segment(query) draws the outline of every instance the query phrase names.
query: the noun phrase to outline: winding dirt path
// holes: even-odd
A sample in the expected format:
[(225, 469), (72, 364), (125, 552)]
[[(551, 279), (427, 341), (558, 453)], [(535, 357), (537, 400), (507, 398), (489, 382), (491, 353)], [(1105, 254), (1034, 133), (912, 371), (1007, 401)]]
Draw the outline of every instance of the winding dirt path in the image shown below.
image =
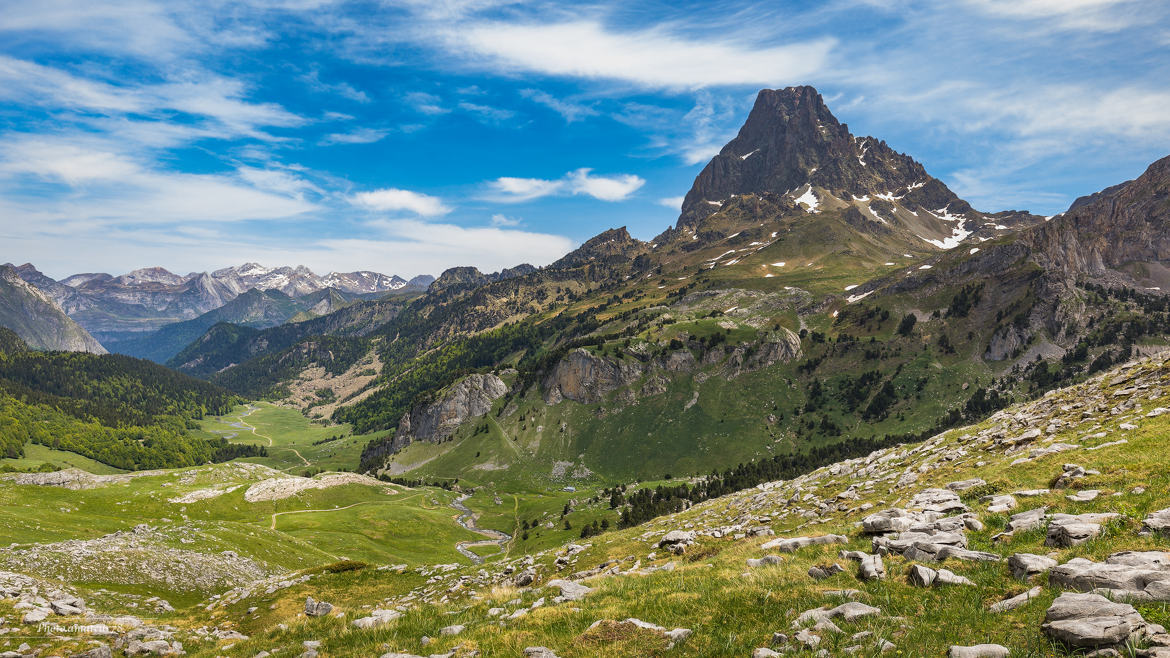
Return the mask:
[(285, 515), (309, 513), (326, 512), (334, 512), (352, 508), (354, 507), (384, 501), (364, 501), (342, 507), (318, 509), (292, 510), (272, 513), (271, 518), (270, 530), (276, 530), (276, 517)]
[(511, 535), (498, 531), (479, 527), (474, 523), (479, 514), (473, 512), (464, 503), (472, 494), (464, 494), (450, 503), (450, 506), (460, 512), (460, 516), (456, 519), (459, 524), (466, 529), (490, 538), (485, 540), (459, 542), (456, 546), (456, 550), (476, 564), (481, 564), (485, 559), (468, 549), (473, 546), (481, 546), (494, 545), (498, 547), (500, 553), (504, 552), (506, 543), (512, 539)]
[(292, 452), (303, 462), (304, 466), (311, 466), (311, 463), (299, 453), (297, 449), (288, 446), (274, 447), (273, 440), (270, 436), (259, 433), (256, 427), (245, 421), (244, 419), (260, 409), (254, 405), (248, 404), (248, 413), (242, 414), (238, 417), (238, 423), (241, 429), (249, 429), (256, 437), (265, 439), (268, 447), (280, 450), (287, 450)]

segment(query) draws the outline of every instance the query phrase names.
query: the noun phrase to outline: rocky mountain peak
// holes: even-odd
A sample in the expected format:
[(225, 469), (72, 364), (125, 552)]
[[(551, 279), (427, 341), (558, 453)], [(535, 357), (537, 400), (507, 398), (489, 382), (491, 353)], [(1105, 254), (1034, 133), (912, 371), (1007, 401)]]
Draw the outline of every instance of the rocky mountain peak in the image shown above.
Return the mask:
[(182, 284), (186, 281), (186, 277), (175, 274), (161, 267), (148, 267), (134, 270), (122, 276), (116, 277), (115, 281), (123, 285), (137, 285), (155, 283), (173, 286)]
[(605, 263), (622, 262), (630, 260), (647, 251), (648, 247), (645, 243), (632, 237), (625, 227), (607, 230), (589, 239), (579, 247), (552, 264), (551, 268), (557, 269), (581, 266), (591, 261)]
[(697, 177), (683, 204), (679, 227), (693, 227), (733, 196), (752, 194), (759, 196), (811, 194), (813, 188), (821, 188), (840, 200), (873, 197), (910, 198), (907, 202), (932, 210), (948, 208), (955, 215), (971, 209), (940, 182), (928, 175), (923, 166), (907, 155), (895, 152), (884, 141), (871, 137), (857, 137), (829, 111), (820, 94), (812, 87), (802, 86), (775, 90), (765, 89), (758, 94), (754, 107), (736, 137), (713, 158)]

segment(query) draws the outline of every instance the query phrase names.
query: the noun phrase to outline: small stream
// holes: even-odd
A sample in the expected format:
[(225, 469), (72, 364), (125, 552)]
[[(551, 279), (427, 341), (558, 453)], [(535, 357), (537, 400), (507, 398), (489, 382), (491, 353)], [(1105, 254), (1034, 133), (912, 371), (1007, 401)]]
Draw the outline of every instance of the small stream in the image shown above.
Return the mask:
[(456, 544), (456, 549), (475, 564), (481, 564), (485, 559), (468, 549), (471, 546), (496, 545), (503, 553), (505, 543), (511, 540), (511, 535), (495, 530), (481, 528), (475, 525), (475, 514), (464, 503), (472, 494), (463, 494), (449, 505), (461, 513), (457, 520), (461, 526), (473, 532), (491, 538), (484, 540), (460, 542)]

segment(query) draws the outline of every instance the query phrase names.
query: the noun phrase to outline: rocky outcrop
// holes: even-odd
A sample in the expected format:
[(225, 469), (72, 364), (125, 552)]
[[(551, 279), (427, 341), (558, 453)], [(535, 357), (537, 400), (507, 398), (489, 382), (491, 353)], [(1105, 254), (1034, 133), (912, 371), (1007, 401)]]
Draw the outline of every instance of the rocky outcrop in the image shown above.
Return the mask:
[(1170, 223), (1170, 156), (1150, 165), (1141, 176), (1119, 188), (1110, 188), (1073, 206), (1069, 211), (1023, 234), (1022, 238), (1033, 251), (1033, 259), (1046, 269), (1062, 273), (1071, 278), (1087, 276), (1109, 280), (1112, 275), (1135, 281), (1145, 287), (1170, 286)]
[(546, 404), (556, 404), (565, 399), (588, 404), (601, 402), (604, 395), (625, 386), (635, 383), (643, 375), (643, 364), (629, 361), (615, 361), (595, 355), (583, 348), (578, 348), (568, 353), (545, 378), (543, 387)]
[(400, 420), (397, 431), (390, 448), (390, 454), (397, 452), (414, 441), (438, 442), (451, 436), (460, 425), (468, 420), (482, 416), (490, 411), (493, 402), (507, 393), (508, 388), (500, 378), (493, 374), (472, 374), (458, 381), (437, 394), (435, 399), (417, 405)]
[[(621, 359), (617, 360), (596, 355), (583, 348), (575, 349), (562, 358), (545, 377), (542, 384), (543, 397), (547, 404), (556, 404), (565, 399), (587, 404), (601, 403), (608, 393), (634, 385), (646, 374), (655, 377), (639, 390), (642, 396), (662, 393), (666, 390), (665, 379), (658, 379), (659, 375), (692, 372), (703, 367), (717, 367), (720, 375), (726, 378), (732, 378), (776, 364), (800, 358), (801, 352), (800, 339), (788, 329), (782, 329), (755, 343), (738, 344), (727, 350), (713, 350), (706, 353), (699, 362), (689, 350), (679, 350), (642, 361)], [(631, 391), (631, 397), (638, 397)]]

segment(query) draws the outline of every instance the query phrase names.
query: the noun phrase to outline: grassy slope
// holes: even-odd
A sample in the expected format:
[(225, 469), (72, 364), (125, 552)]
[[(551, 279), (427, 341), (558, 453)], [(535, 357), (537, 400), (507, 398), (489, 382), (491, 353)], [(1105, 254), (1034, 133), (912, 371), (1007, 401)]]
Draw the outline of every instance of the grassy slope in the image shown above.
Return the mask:
[[(668, 627), (687, 627), (696, 632), (670, 655), (745, 656), (755, 647), (767, 646), (774, 631), (792, 633), (791, 621), (804, 610), (842, 601), (825, 593), (831, 589), (859, 588), (861, 601), (882, 608), (884, 615), (840, 624), (845, 634), (824, 633), (826, 649), (835, 654), (851, 644), (861, 644), (860, 655), (878, 655), (874, 638), (852, 641), (851, 634), (864, 630), (896, 644), (902, 655), (943, 655), (950, 644), (1001, 643), (1013, 649), (1013, 656), (1047, 656), (1061, 653), (1038, 632), (1045, 610), (1057, 593), (1051, 589), (1018, 610), (996, 615), (986, 611), (987, 605), (1030, 586), (1011, 578), (1006, 565), (950, 561), (944, 566), (975, 581), (976, 587), (913, 588), (906, 580), (907, 559), (887, 556), (888, 580), (863, 584), (854, 577), (854, 567), (837, 557), (838, 546), (807, 548), (786, 557), (780, 566), (746, 570), (744, 560), (764, 554), (759, 547), (767, 538), (728, 539), (703, 538), (680, 559), (676, 570), (644, 576), (602, 577), (587, 582), (597, 590), (581, 602), (545, 606), (518, 620), (499, 624), (486, 615), (488, 607), (516, 608), (507, 602), (519, 596), (527, 604), (551, 591), (476, 588), (477, 596), (444, 604), (417, 606), (398, 622), (375, 632), (349, 631), (342, 622), (328, 619), (294, 623), (287, 633), (275, 632), (243, 645), (244, 652), (311, 639), (323, 640), (330, 655), (364, 655), (384, 650), (419, 651), (418, 637), (440, 638), (424, 652), (480, 650), (483, 655), (519, 655), (525, 646), (545, 645), (564, 657), (595, 655), (603, 647), (608, 656), (636, 656), (664, 654), (663, 643), (648, 635), (620, 631), (604, 642), (586, 630), (595, 620), (636, 617)], [(781, 537), (837, 532), (850, 536), (849, 549), (869, 550), (869, 542), (853, 525), (868, 512), (905, 503), (918, 490), (969, 477), (982, 477), (990, 484), (964, 494), (964, 499), (987, 525), (983, 531), (969, 533), (971, 548), (1008, 556), (1015, 552), (1056, 553), (1060, 563), (1081, 555), (1098, 559), (1118, 550), (1170, 549), (1168, 538), (1139, 536), (1140, 520), (1151, 511), (1170, 505), (1170, 476), (1162, 464), (1170, 434), (1170, 416), (1147, 418), (1144, 413), (1158, 406), (1170, 406), (1170, 392), (1158, 385), (1134, 395), (1138, 408), (1111, 416), (1106, 407), (1125, 399), (1111, 394), (1127, 385), (1110, 374), (1024, 407), (1011, 409), (975, 427), (953, 430), (928, 443), (928, 450), (912, 446), (886, 451), (894, 478), (909, 470), (922, 471), (919, 481), (908, 487), (894, 489), (890, 480), (859, 486), (860, 499), (844, 501), (843, 510), (805, 519), (787, 501), (796, 487), (825, 501), (860, 480), (850, 475), (865, 459), (834, 476), (826, 469), (763, 494), (755, 489), (709, 502), (641, 527), (599, 536), (565, 574), (611, 560), (641, 560), (642, 565), (666, 563), (668, 557), (652, 543), (668, 529), (717, 527), (745, 517), (771, 516), (769, 524)], [(1100, 538), (1070, 549), (1045, 548), (1040, 532), (1021, 533), (1007, 541), (993, 542), (990, 537), (1004, 529), (1006, 515), (985, 513), (980, 495), (1048, 487), (1064, 463), (1072, 461), (1102, 473), (1076, 482), (1075, 489), (1101, 489), (1102, 497), (1090, 503), (1070, 503), (1061, 489), (1037, 498), (1020, 498), (1020, 511), (1046, 504), (1052, 512), (1118, 511), (1124, 515)], [(1001, 428), (1007, 437), (1022, 433), (1029, 425), (1043, 427), (1054, 417), (1068, 424), (1034, 444), (1040, 447), (1064, 441), (1077, 449), (1011, 465), (1031, 448), (1009, 454), (976, 438), (980, 430)], [(382, 595), (345, 596), (345, 584), (352, 576), (340, 574), (316, 585), (350, 610)], [(817, 583), (805, 574), (810, 565), (840, 561), (847, 571)], [(1170, 619), (1165, 603), (1141, 603), (1136, 605), (1148, 621), (1166, 624)], [(1099, 391), (1106, 406), (1083, 420), (1076, 405)], [(1138, 366), (1161, 383), (1170, 383), (1170, 364)], [(439, 637), (438, 628), (454, 623), (466, 624), (469, 630), (457, 637)], [(550, 550), (537, 558), (545, 579), (555, 577)], [(943, 461), (940, 453), (960, 447), (968, 453)], [(1096, 450), (1085, 449), (1121, 438), (1128, 443)], [(1026, 424), (1011, 424), (1016, 415), (1034, 417)], [(1121, 430), (1123, 421), (1138, 424), (1138, 430)]]

